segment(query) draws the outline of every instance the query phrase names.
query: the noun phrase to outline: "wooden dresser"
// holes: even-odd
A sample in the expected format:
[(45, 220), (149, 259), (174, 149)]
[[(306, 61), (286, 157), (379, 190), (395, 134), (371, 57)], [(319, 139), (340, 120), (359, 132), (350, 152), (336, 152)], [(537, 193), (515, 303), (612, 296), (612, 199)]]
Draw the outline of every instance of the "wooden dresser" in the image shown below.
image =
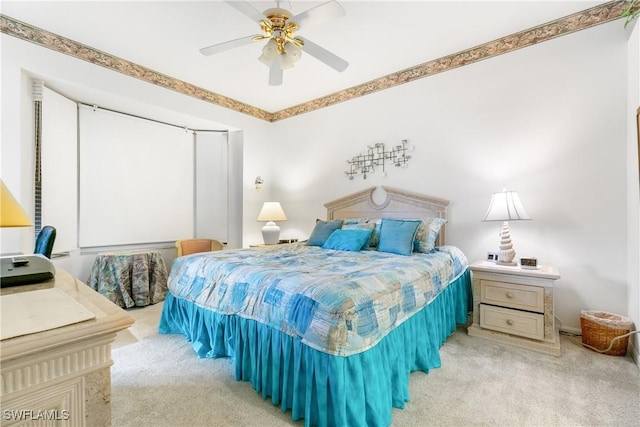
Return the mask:
[[(74, 301), (94, 315), (92, 319), (38, 332), (0, 340), (2, 426), (10, 425), (103, 426), (111, 426), (111, 390), (110, 367), (113, 363), (111, 356), (111, 345), (118, 331), (128, 328), (133, 322), (133, 318), (120, 308), (62, 269), (56, 269), (55, 278), (49, 281), (32, 285), (2, 288), (0, 300), (5, 304), (18, 293), (55, 288), (64, 291), (62, 297)], [(2, 322), (25, 322), (29, 319), (20, 319), (20, 315), (8, 318), (3, 309)], [(51, 317), (55, 321), (55, 312)]]
[(524, 269), (519, 267), (501, 266), (489, 261), (475, 262), (470, 268), (472, 272), (473, 306), (473, 323), (468, 329), (468, 334), (474, 336), (557, 356), (561, 355), (559, 332), (555, 323), (554, 310), (554, 281), (560, 278), (557, 268), (542, 265), (537, 269)]

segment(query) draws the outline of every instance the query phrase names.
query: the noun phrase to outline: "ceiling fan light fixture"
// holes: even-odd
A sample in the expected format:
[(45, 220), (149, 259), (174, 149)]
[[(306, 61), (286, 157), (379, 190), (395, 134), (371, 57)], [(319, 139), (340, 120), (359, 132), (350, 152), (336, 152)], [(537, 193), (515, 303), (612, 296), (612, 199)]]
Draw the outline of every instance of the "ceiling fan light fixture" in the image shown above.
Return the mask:
[(294, 43), (288, 42), (285, 46), (285, 52), (281, 56), (281, 65), (282, 69), (288, 69), (292, 68), (297, 61), (301, 58), (302, 53), (302, 49)]
[(264, 11), (263, 14), (265, 16), (273, 23), (282, 27), (285, 25), (287, 20), (293, 16), (291, 12), (287, 10), (282, 8), (277, 7), (275, 8), (271, 8)]
[(280, 2), (276, 2), (277, 7), (261, 12), (245, 0), (225, 0), (225, 2), (238, 11), (258, 23), (262, 34), (247, 36), (217, 44), (200, 49), (201, 54), (208, 56), (222, 52), (254, 42), (268, 41), (263, 47), (258, 60), (269, 67), (269, 85), (282, 85), (283, 70), (291, 68), (301, 58), (302, 50), (337, 71), (342, 72), (349, 66), (348, 62), (322, 47), (305, 38), (295, 36), (301, 25), (304, 29), (313, 23), (330, 20), (344, 16), (345, 12), (336, 0), (330, 0), (294, 16), (290, 11), (279, 7)]
[(278, 47), (277, 43), (274, 39), (270, 39), (265, 45), (262, 50), (262, 53), (258, 59), (259, 61), (268, 66), (270, 66), (273, 61), (278, 55)]

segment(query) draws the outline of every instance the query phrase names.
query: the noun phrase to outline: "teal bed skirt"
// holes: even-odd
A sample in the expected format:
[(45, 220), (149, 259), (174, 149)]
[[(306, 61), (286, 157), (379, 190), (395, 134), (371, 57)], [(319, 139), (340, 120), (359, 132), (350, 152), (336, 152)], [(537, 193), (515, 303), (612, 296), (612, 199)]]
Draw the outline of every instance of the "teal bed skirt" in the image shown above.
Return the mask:
[(269, 398), (284, 411), (290, 410), (293, 421), (304, 418), (306, 426), (387, 426), (391, 424), (392, 407), (402, 408), (409, 399), (409, 377), (411, 372), (418, 370), (426, 372), (441, 365), (439, 348), (456, 328), (457, 324), (466, 324), (471, 302), (470, 271), (466, 271), (452, 283), (432, 302), (392, 331), (376, 345), (368, 350), (348, 357), (334, 356), (305, 346), (300, 340), (258, 322), (233, 315), (221, 315), (202, 308), (189, 301), (177, 298), (170, 293), (165, 300), (158, 331), (164, 334), (184, 334), (200, 358), (233, 357), (236, 380), (250, 381), (254, 388), (265, 399)]

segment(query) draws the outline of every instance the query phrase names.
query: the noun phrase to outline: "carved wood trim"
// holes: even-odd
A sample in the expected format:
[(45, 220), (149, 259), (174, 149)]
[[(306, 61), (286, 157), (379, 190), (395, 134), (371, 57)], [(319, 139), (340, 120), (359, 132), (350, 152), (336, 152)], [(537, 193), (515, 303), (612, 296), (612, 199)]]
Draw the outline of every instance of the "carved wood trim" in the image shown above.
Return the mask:
[(325, 203), (324, 205), (327, 210), (327, 218), (330, 220), (336, 219), (334, 217), (334, 213), (336, 210), (350, 206), (362, 201), (370, 200), (374, 191), (376, 187), (371, 187), (366, 189), (343, 197), (330, 202)]

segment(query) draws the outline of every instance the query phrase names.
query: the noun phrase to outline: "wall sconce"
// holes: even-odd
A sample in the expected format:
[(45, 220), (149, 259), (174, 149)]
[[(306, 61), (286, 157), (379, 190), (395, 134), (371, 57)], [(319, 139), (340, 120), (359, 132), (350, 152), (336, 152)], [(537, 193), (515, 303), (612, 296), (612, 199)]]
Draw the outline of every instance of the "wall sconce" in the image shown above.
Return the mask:
[(255, 180), (255, 187), (256, 191), (260, 191), (262, 188), (264, 180), (261, 176), (257, 176)]
[(406, 153), (409, 149), (407, 140), (402, 140), (401, 144), (395, 146), (389, 151), (385, 149), (384, 143), (376, 143), (375, 145), (367, 147), (367, 152), (354, 157), (346, 162), (349, 164), (349, 170), (344, 173), (352, 181), (355, 176), (361, 174), (365, 180), (368, 174), (375, 172), (377, 168), (381, 168), (380, 172), (382, 176), (386, 176), (386, 164), (389, 163), (396, 167), (408, 167), (408, 160), (412, 157)]

